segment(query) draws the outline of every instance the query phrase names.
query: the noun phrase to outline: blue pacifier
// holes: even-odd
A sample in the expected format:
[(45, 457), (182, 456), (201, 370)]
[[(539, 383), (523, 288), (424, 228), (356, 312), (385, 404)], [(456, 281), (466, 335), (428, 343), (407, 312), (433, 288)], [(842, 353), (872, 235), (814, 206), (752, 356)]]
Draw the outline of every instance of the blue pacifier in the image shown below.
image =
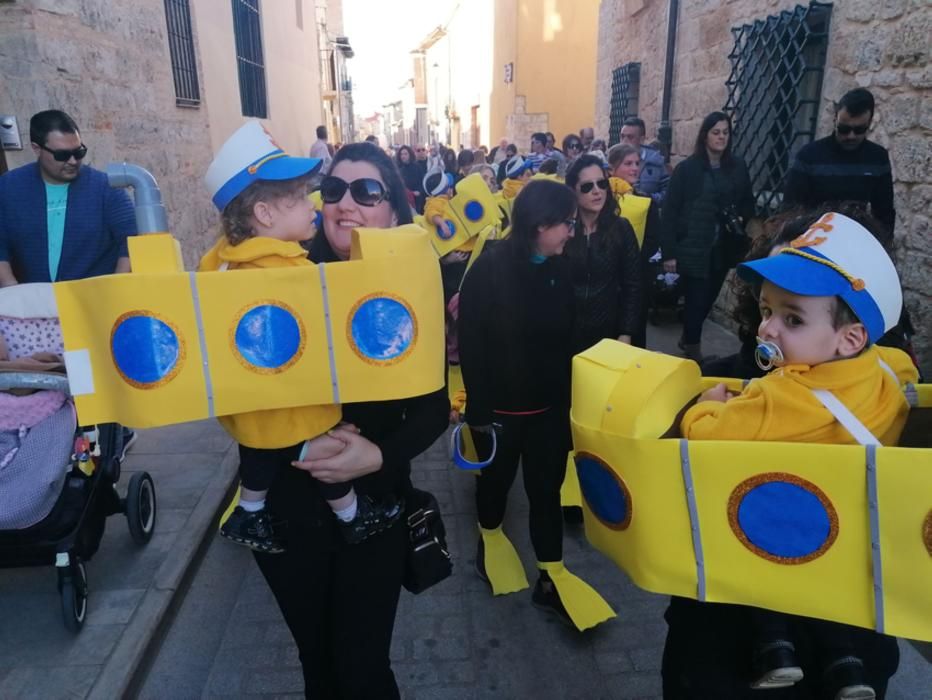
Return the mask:
[(783, 353), (779, 347), (774, 342), (766, 341), (757, 336), (757, 344), (754, 355), (756, 364), (764, 371), (768, 371), (784, 361)]

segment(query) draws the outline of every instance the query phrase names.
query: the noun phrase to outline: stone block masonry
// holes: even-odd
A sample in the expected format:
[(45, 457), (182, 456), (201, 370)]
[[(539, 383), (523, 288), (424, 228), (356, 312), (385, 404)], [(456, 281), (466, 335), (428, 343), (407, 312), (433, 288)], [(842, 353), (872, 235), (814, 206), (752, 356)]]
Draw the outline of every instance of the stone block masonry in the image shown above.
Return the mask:
[[(833, 5), (817, 132), (819, 137), (831, 132), (834, 117), (833, 102), (848, 90), (861, 86), (870, 89), (879, 103), (870, 138), (889, 149), (893, 166), (897, 215), (896, 232), (896, 257), (905, 292), (905, 302), (917, 331), (915, 343), (926, 377), (932, 375), (932, 269), (932, 233), (930, 229), (932, 169), (932, 5), (926, 0), (847, 0)], [(672, 97), (673, 163), (690, 154), (702, 117), (726, 104), (726, 81), (730, 71), (728, 55), (734, 43), (730, 29), (805, 4), (802, 0), (681, 0)], [(599, 48), (597, 67), (596, 130), (599, 136), (608, 136), (612, 69), (632, 61), (641, 62), (640, 115), (648, 124), (648, 139), (654, 138), (660, 120), (666, 41), (668, 3), (625, 0), (602, 0), (600, 7)]]

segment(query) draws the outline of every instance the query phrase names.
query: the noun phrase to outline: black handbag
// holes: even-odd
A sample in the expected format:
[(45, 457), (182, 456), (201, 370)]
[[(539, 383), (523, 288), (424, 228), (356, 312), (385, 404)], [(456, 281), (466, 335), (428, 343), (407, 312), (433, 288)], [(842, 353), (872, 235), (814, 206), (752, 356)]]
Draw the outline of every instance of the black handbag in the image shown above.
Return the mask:
[(405, 503), (406, 510), (405, 515), (407, 531), (407, 547), (403, 586), (411, 593), (418, 594), (449, 577), (452, 573), (452, 561), (447, 547), (445, 528), (442, 521), (438, 504), (434, 496), (428, 492), (412, 488), (406, 496)]

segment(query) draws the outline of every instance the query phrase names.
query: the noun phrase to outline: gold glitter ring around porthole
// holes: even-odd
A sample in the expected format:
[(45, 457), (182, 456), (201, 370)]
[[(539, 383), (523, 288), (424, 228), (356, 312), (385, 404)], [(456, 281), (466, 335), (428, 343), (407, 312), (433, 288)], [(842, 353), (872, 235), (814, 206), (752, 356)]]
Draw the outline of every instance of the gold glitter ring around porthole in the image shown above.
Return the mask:
[[(186, 359), (186, 340), (177, 325), (161, 314), (152, 310), (140, 309), (123, 313), (115, 321), (111, 330), (109, 346), (111, 358), (115, 370), (126, 383), (135, 388), (143, 390), (150, 390), (160, 388), (166, 385), (176, 377), (181, 370)], [(142, 381), (127, 374), (118, 357), (119, 352), (115, 344), (119, 332), (125, 322), (130, 321), (135, 318), (151, 319), (163, 324), (174, 336), (177, 343), (175, 360), (171, 368), (160, 377), (152, 381)], [(138, 358), (138, 353), (133, 354)]]
[(932, 555), (932, 509), (930, 509), (925, 518), (923, 525), (922, 537), (927, 551), (931, 557)]
[[(769, 561), (785, 565), (803, 564), (818, 558), (831, 548), (837, 538), (839, 530), (839, 522), (837, 512), (827, 495), (815, 484), (794, 474), (778, 472), (769, 472), (756, 475), (743, 481), (734, 488), (728, 500), (727, 511), (729, 524), (736, 538), (748, 549), (755, 554)], [(811, 552), (800, 556), (781, 556), (763, 549), (750, 540), (738, 520), (738, 512), (743, 500), (751, 491), (760, 486), (777, 482), (791, 484), (807, 492), (819, 501), (829, 522), (829, 532), (820, 546)]]
[[(375, 292), (362, 297), (353, 305), (348, 314), (346, 324), (346, 338), (349, 346), (357, 357), (368, 364), (385, 367), (400, 363), (411, 354), (418, 341), (419, 328), (417, 318), (411, 305), (403, 298), (395, 294), (387, 292)], [(373, 357), (365, 352), (359, 347), (359, 341), (354, 334), (354, 321), (358, 313), (366, 304), (379, 300), (387, 300), (395, 303), (403, 308), (411, 324), (411, 335), (403, 350), (396, 355), (385, 358)]]
[[(299, 361), (305, 352), (307, 341), (307, 333), (301, 317), (295, 309), (285, 302), (274, 299), (258, 299), (244, 306), (236, 313), (228, 330), (228, 340), (231, 351), (239, 363), (247, 370), (253, 373), (263, 375), (273, 375), (282, 373)], [(299, 336), (297, 347), (291, 356), (280, 365), (267, 367), (255, 364), (246, 358), (236, 342), (236, 333), (243, 318), (251, 311), (264, 306), (275, 307), (287, 313), (296, 324)]]

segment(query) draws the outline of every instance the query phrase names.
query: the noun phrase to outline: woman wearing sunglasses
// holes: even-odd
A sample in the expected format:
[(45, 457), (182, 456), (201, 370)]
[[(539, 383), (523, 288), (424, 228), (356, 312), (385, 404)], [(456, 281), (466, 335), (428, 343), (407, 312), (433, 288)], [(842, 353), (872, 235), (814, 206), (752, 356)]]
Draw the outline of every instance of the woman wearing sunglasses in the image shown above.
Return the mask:
[[(410, 487), (410, 460), (428, 448), (447, 428), (449, 405), (445, 387), (427, 395), (401, 400), (344, 404), (343, 419), (347, 424), (330, 432), (346, 444), (341, 453), (326, 460), (295, 462), (296, 469), (285, 470), (269, 491), (268, 502), (273, 515), (288, 523), (286, 553), (275, 555), (255, 555), (261, 570), (273, 592), (296, 643), (305, 678), (307, 698), (400, 698), (390, 662), (389, 651), (406, 556), (406, 528), (402, 522), (359, 544), (346, 546), (325, 509), (326, 505), (303, 469), (322, 482), (333, 483), (352, 481), (356, 492), (373, 496), (393, 495), (402, 499)], [(309, 257), (318, 264), (348, 260), (353, 228), (386, 228), (413, 222), (402, 180), (390, 158), (372, 143), (345, 145), (335, 156), (328, 176), (321, 183), (323, 229), (312, 241)]]
[(575, 236), (567, 245), (564, 254), (569, 260), (576, 301), (576, 312), (573, 336), (573, 351), (579, 352), (608, 337), (629, 343), (639, 327), (642, 303), (642, 271), (637, 239), (630, 223), (619, 215), (618, 204), (612, 192), (600, 158), (587, 153), (577, 159), (567, 173), (566, 184), (575, 192), (578, 211)]
[(477, 572), (497, 596), (527, 589), (526, 571), (502, 528), (508, 496), (520, 461), (530, 509), (529, 529), (540, 573), (532, 595), (532, 603), (582, 630), (613, 617), (612, 611), (593, 589), (566, 570), (563, 561), (560, 490), (565, 474), (567, 452), (570, 446), (569, 411), (574, 302), (572, 284), (562, 250), (574, 233), (576, 204), (573, 193), (564, 185), (548, 180), (529, 181), (514, 200), (511, 235), (483, 252), (465, 277), (459, 303), (459, 341), (460, 359), (467, 396), (466, 420), (476, 443), (490, 443), (494, 424), (497, 446), (493, 461), (480, 472), (475, 493), (480, 533), (476, 563)]
[(729, 269), (738, 262), (746, 251), (744, 228), (755, 214), (755, 204), (747, 168), (743, 161), (731, 152), (731, 123), (729, 117), (721, 112), (713, 112), (704, 119), (698, 133), (693, 154), (677, 165), (672, 175), (662, 208), (661, 245), (665, 271), (679, 273), (683, 281), (685, 300), (682, 336), (678, 344), (686, 357), (702, 362), (701, 337), (702, 327), (717, 298)]

